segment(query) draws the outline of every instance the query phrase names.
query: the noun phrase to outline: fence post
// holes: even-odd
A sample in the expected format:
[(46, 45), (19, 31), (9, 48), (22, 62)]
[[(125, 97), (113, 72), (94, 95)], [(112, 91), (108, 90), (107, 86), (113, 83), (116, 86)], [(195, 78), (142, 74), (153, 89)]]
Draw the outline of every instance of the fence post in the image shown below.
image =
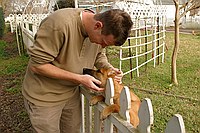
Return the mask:
[(92, 133), (92, 127), (91, 129), (92, 125), (92, 106), (90, 106), (89, 101), (87, 98), (85, 102), (86, 106), (85, 110), (86, 116), (87, 116), (85, 120), (86, 120), (85, 122), (85, 126), (86, 130), (85, 128), (86, 133)]
[(145, 98), (142, 102), (140, 107), (139, 109), (139, 113), (138, 113), (140, 121), (138, 126), (138, 130), (142, 133), (150, 133), (150, 128), (153, 123), (153, 108), (151, 102), (151, 100), (149, 98)]
[(107, 80), (105, 92), (105, 103), (108, 105), (112, 105), (113, 104), (114, 90), (114, 86), (113, 79), (112, 78), (108, 78)]
[[(131, 107), (131, 100), (129, 88), (126, 86), (125, 85), (120, 95), (120, 110), (119, 114), (123, 119), (129, 123), (130, 123), (130, 116), (129, 112)], [(123, 131), (118, 131), (119, 133), (123, 133)]]
[(85, 105), (84, 101), (85, 103), (85, 98), (83, 94), (81, 94), (81, 110), (82, 108), (81, 112), (82, 110), (81, 115), (81, 133), (85, 133), (85, 116), (84, 118), (85, 114)]
[(175, 114), (169, 121), (167, 124), (167, 126), (165, 130), (165, 133), (185, 133), (185, 128), (182, 116), (179, 114)]
[(125, 121), (130, 122), (130, 116), (129, 111), (131, 107), (131, 101), (129, 88), (126, 86), (124, 86), (124, 88), (121, 93), (120, 96), (120, 111), (119, 113), (120, 115)]
[[(113, 104), (114, 90), (114, 85), (113, 80), (112, 78), (108, 78), (107, 80), (105, 92), (105, 102), (107, 105), (111, 105)], [(107, 133), (112, 133), (113, 131), (113, 125), (109, 119), (105, 119), (104, 124), (104, 129), (105, 127), (104, 132)]]

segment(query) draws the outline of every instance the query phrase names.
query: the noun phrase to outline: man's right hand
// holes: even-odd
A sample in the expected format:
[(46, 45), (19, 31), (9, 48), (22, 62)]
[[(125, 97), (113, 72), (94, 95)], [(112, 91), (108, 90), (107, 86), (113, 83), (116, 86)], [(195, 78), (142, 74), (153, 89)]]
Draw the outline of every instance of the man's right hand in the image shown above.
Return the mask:
[(98, 80), (91, 76), (86, 74), (87, 75), (81, 75), (81, 79), (80, 83), (87, 88), (88, 88), (95, 91), (104, 91), (104, 88), (99, 88), (99, 87), (94, 84), (96, 84), (100, 85), (101, 83), (102, 82)]

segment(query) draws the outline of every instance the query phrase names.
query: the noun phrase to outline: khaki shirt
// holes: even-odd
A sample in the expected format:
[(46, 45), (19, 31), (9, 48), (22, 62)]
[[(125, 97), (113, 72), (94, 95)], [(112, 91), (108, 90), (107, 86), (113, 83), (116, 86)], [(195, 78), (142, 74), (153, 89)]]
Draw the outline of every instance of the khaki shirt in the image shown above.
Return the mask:
[(79, 84), (76, 84), (72, 82), (47, 77), (34, 73), (30, 70), (30, 66), (35, 66), (47, 63), (50, 63), (62, 69), (78, 74), (82, 74), (83, 68), (94, 68), (95, 65), (97, 68), (104, 67), (109, 67), (111, 66), (108, 62), (104, 51), (101, 46), (90, 42), (81, 20), (80, 14), (83, 9), (75, 9), (65, 8), (67, 9), (62, 9), (55, 12), (50, 15), (45, 19), (43, 21), (37, 33), (36, 33), (34, 45), (27, 49), (30, 56), (30, 58), (23, 84), (22, 91), (25, 98), (36, 105), (43, 106), (48, 106), (57, 105), (66, 102), (69, 98), (73, 97), (75, 90)]

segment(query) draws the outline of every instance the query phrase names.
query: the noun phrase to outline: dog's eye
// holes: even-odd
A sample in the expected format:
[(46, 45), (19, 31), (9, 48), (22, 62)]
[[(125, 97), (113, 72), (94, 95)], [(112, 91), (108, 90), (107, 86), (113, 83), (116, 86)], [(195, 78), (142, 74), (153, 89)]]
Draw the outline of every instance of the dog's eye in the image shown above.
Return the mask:
[(97, 72), (100, 73), (101, 73), (100, 69), (98, 69)]

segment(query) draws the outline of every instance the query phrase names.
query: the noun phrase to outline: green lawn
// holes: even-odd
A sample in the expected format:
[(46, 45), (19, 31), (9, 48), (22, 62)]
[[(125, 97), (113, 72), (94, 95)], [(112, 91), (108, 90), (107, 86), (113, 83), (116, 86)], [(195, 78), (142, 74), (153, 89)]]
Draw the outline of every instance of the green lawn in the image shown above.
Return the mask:
[[(167, 122), (173, 115), (178, 113), (182, 115), (184, 120), (187, 133), (200, 133), (200, 103), (199, 99), (200, 93), (199, 89), (200, 87), (200, 46), (199, 44), (200, 40), (200, 36), (180, 34), (181, 43), (177, 62), (177, 73), (179, 85), (177, 86), (171, 86), (171, 71), (170, 66), (172, 50), (174, 44), (173, 37), (173, 33), (167, 33), (167, 37), (166, 40), (168, 48), (165, 55), (165, 62), (153, 68), (153, 62), (149, 63), (146, 73), (144, 68), (141, 68), (142, 72), (140, 73), (140, 77), (136, 77), (135, 74), (133, 79), (130, 79), (129, 75), (126, 75), (123, 80), (124, 84), (128, 86), (133, 89), (138, 96), (142, 99), (146, 98), (150, 98), (152, 101), (154, 113), (154, 123), (152, 129), (152, 133), (159, 133), (164, 132), (165, 127)], [(18, 56), (16, 50), (16, 45), (11, 45), (9, 45), (2, 41), (0, 41), (0, 76), (3, 80), (2, 87), (5, 90), (9, 93), (13, 93), (20, 94), (20, 90), (28, 59), (28, 56)], [(118, 53), (118, 49), (109, 48), (107, 52), (109, 60), (115, 67), (119, 67)], [(10, 52), (10, 49), (12, 49), (16, 52)], [(24, 119), (27, 119), (26, 115), (23, 115)], [(147, 91), (142, 91), (141, 89), (145, 89)], [(13, 46), (13, 48), (9, 47)]]

